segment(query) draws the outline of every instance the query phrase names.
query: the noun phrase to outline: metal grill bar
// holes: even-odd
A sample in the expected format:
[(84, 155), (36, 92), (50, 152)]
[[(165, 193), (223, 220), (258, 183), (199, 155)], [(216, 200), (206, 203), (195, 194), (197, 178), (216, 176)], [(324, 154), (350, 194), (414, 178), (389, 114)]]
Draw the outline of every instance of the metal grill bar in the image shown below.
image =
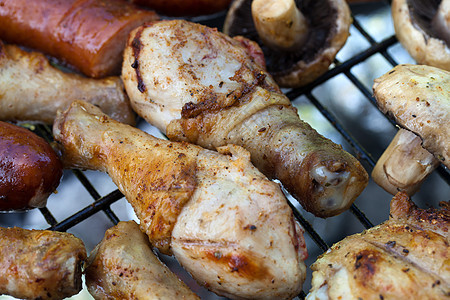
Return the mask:
[(45, 219), (48, 224), (53, 226), (57, 224), (57, 220), (54, 217), (50, 212), (47, 207), (41, 207), (43, 208), (39, 208), (40, 212), (41, 212)]
[(96, 213), (102, 210), (104, 211), (110, 209), (110, 205), (123, 197), (123, 195), (118, 189), (105, 196), (99, 199), (90, 205), (81, 210), (73, 215), (62, 221), (49, 227), (48, 230), (65, 231), (91, 216)]
[[(380, 42), (376, 42), (370, 34), (366, 32), (357, 19), (353, 15), (353, 25), (356, 30), (369, 42), (370, 46), (365, 50), (353, 56), (349, 59), (343, 62), (335, 61), (334, 67), (313, 82), (301, 88), (289, 90), (286, 94), (288, 98), (292, 101), (303, 95), (308, 99), (339, 133), (352, 148), (356, 154), (356, 158), (366, 161), (372, 168), (375, 164), (375, 160), (370, 152), (365, 149), (344, 127), (333, 114), (325, 107), (320, 102), (313, 94), (313, 90), (320, 85), (340, 74), (344, 74), (369, 102), (376, 106), (376, 101), (372, 95), (372, 91), (365, 86), (351, 71), (353, 67), (365, 61), (374, 55), (379, 53), (393, 66), (397, 65), (395, 59), (389, 54), (387, 50), (398, 42), (394, 35), (384, 39)], [(111, 205), (123, 197), (122, 193), (117, 189), (102, 197), (82, 171), (74, 170), (73, 173), (82, 184), (93, 199), (93, 202), (76, 213), (59, 222), (55, 218), (46, 207), (38, 209), (49, 225), (48, 229), (61, 231), (65, 231), (85, 220), (98, 212), (103, 211), (113, 224), (117, 224), (120, 220), (111, 208)], [(323, 238), (305, 218), (296, 206), (289, 201), (289, 204), (293, 211), (295, 217), (321, 251), (325, 252), (329, 247)], [(349, 210), (362, 225), (366, 228), (373, 227), (373, 223), (354, 203)], [(45, 138), (49, 141), (53, 141), (51, 127), (37, 124), (35, 129), (37, 133)], [(437, 171), (447, 184), (450, 184), (450, 174), (448, 170), (440, 166)], [(305, 299), (305, 293), (302, 291), (298, 298)], [(396, 125), (394, 121), (386, 117), (395, 127)]]
[(317, 98), (313, 96), (310, 92), (306, 92), (306, 96), (315, 106), (322, 114), (335, 128), (344, 138), (352, 147), (355, 150), (357, 157), (365, 160), (373, 166), (376, 164), (370, 153), (363, 148), (355, 138), (353, 138), (351, 134), (345, 130), (343, 126), (339, 122), (331, 113), (331, 112), (321, 105)]
[(397, 40), (395, 36), (392, 36), (379, 43), (374, 44), (373, 46), (358, 54), (354, 56), (340, 65), (335, 67), (324, 74), (317, 79), (313, 82), (309, 84), (304, 87), (298, 89), (294, 89), (286, 93), (286, 94), (291, 101), (296, 98), (304, 94), (308, 91), (310, 91), (317, 86), (332, 78), (337, 75), (349, 70), (354, 66), (364, 61), (368, 58), (377, 53), (395, 44)]
[[(376, 42), (363, 28), (354, 16), (353, 17), (353, 21), (352, 25), (360, 32), (371, 45), (372, 46), (376, 44)], [(398, 65), (398, 63), (389, 55), (385, 49), (380, 51), (380, 52), (391, 65), (394, 66)]]
[[(73, 172), (93, 198), (96, 201), (101, 198), (100, 194), (99, 194), (87, 178), (81, 171), (77, 170), (73, 170)], [(113, 224), (117, 224), (120, 220), (119, 219), (112, 210), (109, 207), (104, 209), (105, 213), (112, 222)]]
[(325, 241), (322, 238), (314, 229), (310, 223), (305, 219), (293, 204), (289, 201), (288, 202), (293, 211), (294, 216), (299, 222), (321, 250), (325, 252), (329, 247)]

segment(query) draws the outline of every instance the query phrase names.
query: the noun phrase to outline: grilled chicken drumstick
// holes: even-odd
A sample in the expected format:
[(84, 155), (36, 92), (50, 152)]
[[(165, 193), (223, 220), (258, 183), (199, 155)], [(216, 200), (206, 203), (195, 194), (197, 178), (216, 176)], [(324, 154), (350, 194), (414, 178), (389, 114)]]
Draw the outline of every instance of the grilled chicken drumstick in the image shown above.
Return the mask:
[(334, 245), (312, 265), (313, 273), (312, 288), (306, 299), (311, 300), (344, 299), (447, 299), (450, 295), (450, 250), (449, 246), (450, 238), (450, 202), (442, 202), (442, 209), (420, 209), (412, 203), (405, 192), (400, 192), (392, 200), (389, 220), (360, 234), (349, 236)]
[(83, 242), (78, 238), (69, 233), (46, 230), (28, 230), (16, 227), (12, 228), (0, 228), (0, 294), (7, 294), (22, 299), (63, 299), (79, 293), (82, 287), (81, 266), (86, 258), (86, 251)]
[(252, 161), (267, 177), (279, 179), (290, 193), (300, 201), (304, 208), (318, 216), (325, 217), (336, 215), (348, 208), (365, 187), (368, 181), (368, 175), (359, 162), (340, 146), (325, 138), (300, 119), (295, 109), (264, 68), (262, 52), (256, 44), (243, 38), (233, 39), (213, 29), (183, 20), (155, 22), (138, 28), (131, 33), (124, 54), (122, 78), (135, 111), (166, 134), (170, 139), (188, 141), (210, 149), (231, 143), (242, 146), (250, 152)]
[(37, 121), (52, 124), (58, 110), (65, 110), (74, 99), (84, 100), (99, 106), (106, 113), (116, 120), (130, 124), (135, 124), (135, 117), (121, 81), (119, 77), (110, 77), (102, 79), (96, 79), (86, 78), (76, 74), (63, 72), (50, 65), (49, 61), (43, 54), (36, 52), (27, 52), (14, 45), (6, 45), (0, 42), (0, 120), (21, 121)]
[(157, 300), (164, 299), (170, 300), (177, 299), (184, 299), (199, 300), (200, 298), (196, 295), (173, 273), (161, 262), (153, 252), (147, 236), (141, 232), (138, 225), (133, 221), (120, 222), (115, 226), (107, 230), (103, 239), (90, 254), (85, 271), (87, 288), (92, 296), (96, 299), (153, 299)]
[(149, 237), (151, 243), (161, 251), (168, 253), (172, 252), (185, 269), (189, 271), (197, 281), (218, 294), (234, 298), (246, 298), (269, 299), (294, 297), (300, 290), (305, 277), (305, 266), (303, 262), (307, 255), (302, 230), (295, 221), (291, 210), (279, 186), (262, 175), (250, 162), (249, 153), (241, 147), (232, 145), (219, 148), (218, 152), (207, 150), (195, 145), (158, 139), (136, 128), (112, 120), (91, 104), (80, 101), (72, 102), (69, 109), (56, 118), (53, 129), (55, 137), (64, 147), (63, 159), (67, 166), (107, 172), (133, 207), (140, 221), (140, 227)]

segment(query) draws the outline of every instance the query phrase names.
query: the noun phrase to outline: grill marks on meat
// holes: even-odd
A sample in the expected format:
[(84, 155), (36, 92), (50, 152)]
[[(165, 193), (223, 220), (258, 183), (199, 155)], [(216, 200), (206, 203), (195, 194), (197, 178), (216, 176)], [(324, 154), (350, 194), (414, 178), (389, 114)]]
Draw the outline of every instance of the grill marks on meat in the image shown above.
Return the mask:
[(384, 223), (361, 233), (348, 237), (332, 246), (330, 250), (324, 254), (312, 265), (313, 273), (313, 286), (307, 299), (325, 299), (354, 298), (373, 299), (379, 295), (386, 299), (390, 298), (403, 299), (440, 299), (450, 296), (450, 267), (448, 263), (450, 256), (449, 244), (450, 212), (448, 203), (443, 203), (442, 209), (420, 209), (411, 202), (406, 193), (399, 193), (392, 199), (390, 219)]
[(142, 30), (146, 27), (142, 27), (140, 28), (142, 29), (137, 31), (135, 37), (131, 43), (131, 45), (133, 49), (133, 54), (135, 58), (134, 62), (131, 66), (136, 70), (136, 76), (138, 83), (138, 89), (141, 93), (145, 92), (146, 89), (142, 79), (141, 72), (139, 66), (139, 57), (142, 45), (141, 46), (140, 38), (141, 33), (142, 35)]

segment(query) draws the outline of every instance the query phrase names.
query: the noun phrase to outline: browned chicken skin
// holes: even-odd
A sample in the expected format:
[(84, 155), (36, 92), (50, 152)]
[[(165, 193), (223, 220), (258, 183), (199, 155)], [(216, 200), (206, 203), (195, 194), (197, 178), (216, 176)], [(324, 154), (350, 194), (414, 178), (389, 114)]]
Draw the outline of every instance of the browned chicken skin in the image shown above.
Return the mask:
[(136, 128), (114, 121), (92, 105), (81, 101), (74, 101), (68, 110), (60, 114), (55, 121), (53, 129), (56, 138), (64, 148), (64, 161), (66, 166), (98, 170), (108, 173), (133, 207), (140, 222), (140, 229), (147, 234), (152, 244), (161, 251), (174, 254), (183, 267), (201, 284), (218, 294), (235, 299), (259, 299), (292, 298), (300, 292), (305, 276), (304, 260), (307, 256), (302, 230), (295, 220), (285, 197), (278, 184), (269, 180), (251, 164), (249, 152), (239, 146), (231, 145), (218, 148), (218, 152), (204, 149), (198, 146), (182, 142), (172, 142), (156, 138)]
[(138, 225), (133, 221), (120, 222), (115, 226), (107, 230), (103, 239), (91, 253), (89, 257), (85, 271), (86, 277), (86, 284), (90, 293), (96, 299), (156, 299), (187, 299), (196, 300), (200, 299), (173, 273), (161, 262), (153, 252), (147, 236), (141, 232)]
[(306, 299), (310, 300), (341, 299), (448, 299), (450, 295), (450, 234), (450, 202), (442, 203), (441, 209), (420, 209), (411, 202), (406, 193), (399, 193), (392, 199), (390, 219), (384, 223), (359, 234), (347, 237), (334, 245), (312, 265), (313, 272), (312, 289)]
[(66, 109), (73, 100), (83, 100), (97, 105), (113, 118), (119, 121), (129, 124), (135, 124), (135, 117), (121, 81), (119, 77), (110, 77), (102, 79), (96, 79), (86, 78), (77, 74), (63, 72), (50, 65), (49, 61), (43, 54), (36, 52), (27, 52), (14, 45), (6, 45), (0, 42), (0, 120), (38, 121), (43, 123), (52, 124), (58, 110)]
[(325, 138), (300, 119), (296, 110), (263, 67), (260, 48), (255, 43), (243, 38), (233, 39), (211, 28), (181, 20), (154, 22), (138, 28), (131, 33), (124, 55), (122, 78), (134, 109), (141, 116), (167, 134), (170, 139), (188, 141), (209, 149), (232, 143), (242, 146), (250, 152), (252, 161), (267, 177), (279, 179), (287, 190), (300, 201), (305, 209), (321, 217), (329, 217), (340, 213), (348, 208), (367, 185), (368, 175), (360, 163), (340, 146)]
[(86, 251), (83, 242), (71, 234), (67, 233), (45, 230), (29, 230), (18, 228), (0, 228), (0, 294), (6, 294), (23, 299), (62, 299), (77, 294), (82, 289), (81, 266), (86, 258)]
[(28, 130), (24, 128), (4, 122), (0, 122), (0, 211), (19, 210), (45, 206), (48, 197), (53, 192), (59, 184), (63, 173), (61, 161), (55, 152), (45, 140)]

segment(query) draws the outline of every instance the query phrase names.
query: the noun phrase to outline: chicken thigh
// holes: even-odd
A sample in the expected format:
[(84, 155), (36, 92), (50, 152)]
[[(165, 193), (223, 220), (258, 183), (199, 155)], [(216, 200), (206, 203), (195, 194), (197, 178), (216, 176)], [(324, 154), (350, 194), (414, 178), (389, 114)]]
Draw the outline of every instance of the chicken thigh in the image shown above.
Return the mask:
[(66, 166), (107, 172), (133, 207), (140, 221), (140, 227), (149, 237), (151, 243), (164, 253), (173, 253), (182, 265), (197, 281), (216, 293), (235, 299), (260, 299), (291, 298), (298, 294), (305, 278), (305, 265), (303, 261), (307, 256), (302, 230), (294, 218), (286, 199), (279, 186), (265, 177), (250, 162), (249, 152), (238, 146), (223, 146), (216, 152), (183, 142), (172, 142), (156, 138), (138, 129), (112, 120), (90, 103), (75, 101), (65, 113), (59, 114), (53, 128), (55, 137), (63, 146), (63, 159)]
[(450, 212), (450, 202), (442, 202), (442, 209), (420, 209), (411, 202), (405, 192), (396, 195), (391, 202), (390, 219), (382, 224), (364, 232), (347, 237), (334, 245), (312, 265), (313, 273), (312, 288), (306, 299), (311, 300), (354, 299), (447, 299), (450, 295), (450, 252), (449, 248)]
[(262, 51), (255, 43), (243, 38), (231, 38), (212, 28), (182, 20), (154, 22), (138, 28), (131, 33), (124, 54), (122, 77), (133, 107), (138, 114), (165, 133), (172, 140), (192, 142), (209, 149), (232, 143), (242, 146), (250, 152), (252, 161), (267, 177), (279, 179), (287, 190), (300, 201), (305, 209), (321, 217), (329, 217), (340, 213), (348, 208), (367, 185), (368, 175), (360, 163), (340, 146), (325, 138), (300, 119), (296, 110), (263, 67), (264, 61)]

